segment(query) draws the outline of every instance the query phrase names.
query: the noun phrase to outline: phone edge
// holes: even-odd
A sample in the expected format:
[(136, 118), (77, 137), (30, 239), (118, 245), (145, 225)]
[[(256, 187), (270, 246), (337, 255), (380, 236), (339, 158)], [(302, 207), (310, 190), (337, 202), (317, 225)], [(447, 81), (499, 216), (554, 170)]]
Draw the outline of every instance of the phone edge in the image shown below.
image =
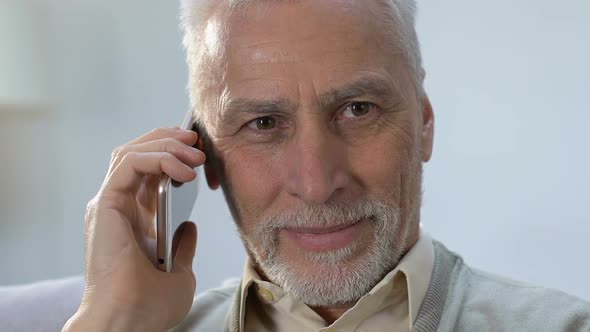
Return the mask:
[[(158, 186), (158, 198), (156, 218), (157, 250), (156, 251), (156, 267), (163, 272), (170, 272), (172, 265), (170, 254), (168, 250), (169, 230), (169, 213), (168, 209), (169, 203), (168, 201), (169, 197), (168, 191), (170, 186), (171, 178), (167, 175), (163, 175), (160, 180)], [(161, 260), (165, 260), (162, 264)]]

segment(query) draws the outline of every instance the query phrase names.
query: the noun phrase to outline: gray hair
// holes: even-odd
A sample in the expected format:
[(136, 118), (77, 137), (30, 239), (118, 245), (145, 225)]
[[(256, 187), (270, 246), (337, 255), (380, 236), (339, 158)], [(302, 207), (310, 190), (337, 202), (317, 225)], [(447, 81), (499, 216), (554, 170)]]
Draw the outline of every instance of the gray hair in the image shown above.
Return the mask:
[[(191, 109), (195, 112), (196, 119), (201, 125), (203, 120), (201, 112), (197, 112), (197, 106), (201, 102), (197, 86), (200, 79), (199, 74), (199, 69), (206, 57), (205, 41), (206, 37), (205, 31), (208, 19), (214, 8), (224, 1), (230, 10), (236, 10), (255, 2), (272, 1), (272, 0), (181, 0), (180, 16), (183, 35), (183, 44), (186, 51), (186, 59), (189, 70), (189, 80), (187, 88), (189, 93)], [(391, 34), (391, 38), (400, 49), (403, 57), (412, 71), (414, 84), (417, 95), (421, 97), (424, 93), (423, 84), (425, 73), (422, 66), (422, 57), (415, 27), (416, 9), (416, 0), (376, 0), (386, 8), (383, 23)], [(287, 1), (285, 0), (275, 0), (273, 1)]]

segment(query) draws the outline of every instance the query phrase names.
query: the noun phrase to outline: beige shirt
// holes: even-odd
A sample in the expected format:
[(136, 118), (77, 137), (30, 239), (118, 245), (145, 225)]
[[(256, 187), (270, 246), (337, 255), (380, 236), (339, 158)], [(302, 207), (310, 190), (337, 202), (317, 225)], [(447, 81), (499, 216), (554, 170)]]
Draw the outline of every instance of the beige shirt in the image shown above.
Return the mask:
[(331, 325), (327, 326), (325, 321), (309, 307), (286, 293), (275, 284), (262, 280), (253, 267), (251, 260), (247, 260), (242, 279), (239, 331), (281, 331), (292, 332), (315, 331), (325, 332), (366, 331), (410, 331), (415, 320), (429, 285), (434, 263), (434, 250), (431, 238), (421, 231), (419, 240), (402, 259), (395, 269), (389, 273), (368, 293)]

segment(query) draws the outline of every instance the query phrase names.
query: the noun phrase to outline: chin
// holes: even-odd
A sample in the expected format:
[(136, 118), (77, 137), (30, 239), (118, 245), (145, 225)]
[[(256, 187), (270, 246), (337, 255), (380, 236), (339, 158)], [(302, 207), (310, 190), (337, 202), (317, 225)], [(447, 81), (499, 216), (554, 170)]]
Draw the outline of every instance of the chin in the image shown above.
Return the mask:
[[(246, 232), (239, 228), (240, 235), (250, 256), (253, 260), (262, 277), (274, 283), (285, 291), (309, 306), (318, 307), (334, 306), (356, 302), (367, 293), (388, 273), (396, 266), (405, 250), (408, 238), (408, 225), (401, 217), (400, 209), (390, 200), (382, 200), (366, 198), (336, 205), (308, 206), (301, 209), (263, 218)], [(342, 220), (359, 220), (341, 228)]]
[[(260, 268), (268, 279), (302, 302), (313, 307), (326, 307), (354, 303), (367, 293), (388, 273), (394, 269), (402, 255), (403, 245), (399, 244), (391, 229), (389, 232), (383, 233), (372, 241), (361, 241), (355, 242), (350, 245), (336, 250), (321, 252), (279, 250), (273, 258), (258, 263)], [(363, 247), (364, 242), (369, 244)]]

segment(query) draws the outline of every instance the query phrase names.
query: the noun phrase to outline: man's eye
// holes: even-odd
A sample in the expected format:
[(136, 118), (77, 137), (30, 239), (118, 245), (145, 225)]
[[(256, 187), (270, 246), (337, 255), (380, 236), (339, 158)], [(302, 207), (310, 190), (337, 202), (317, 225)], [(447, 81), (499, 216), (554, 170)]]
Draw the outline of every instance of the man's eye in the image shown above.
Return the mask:
[(375, 105), (369, 102), (351, 102), (345, 109), (342, 113), (344, 117), (351, 118), (360, 117), (365, 115), (368, 114)]
[(248, 123), (248, 127), (251, 129), (256, 130), (267, 130), (274, 129), (276, 125), (276, 122), (274, 118), (269, 116), (264, 116), (266, 117), (261, 117), (254, 120)]

